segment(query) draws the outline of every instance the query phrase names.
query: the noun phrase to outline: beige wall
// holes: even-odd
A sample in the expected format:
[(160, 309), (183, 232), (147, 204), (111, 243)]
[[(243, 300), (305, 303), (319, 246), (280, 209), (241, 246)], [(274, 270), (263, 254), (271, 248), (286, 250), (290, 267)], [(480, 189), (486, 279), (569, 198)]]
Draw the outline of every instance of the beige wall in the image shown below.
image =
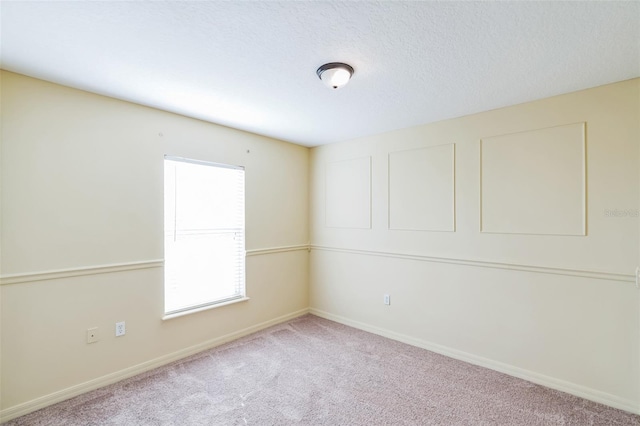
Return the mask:
[[(8, 419), (296, 315), (310, 308), (317, 314), (635, 412), (640, 398), (640, 309), (632, 273), (640, 258), (638, 217), (605, 216), (605, 210), (629, 211), (639, 207), (640, 80), (624, 82), (522, 105), (308, 150), (302, 147), (13, 74), (1, 72), (1, 279), (0, 417)], [(246, 166), (247, 290), (252, 300), (162, 322), (162, 157), (167, 154)], [(87, 345), (86, 328), (98, 326), (101, 341)], [(127, 321), (127, 336), (113, 337), (114, 322)], [(391, 295), (391, 306), (382, 304), (384, 292)], [(303, 250), (311, 234), (311, 257)]]
[[(507, 108), (312, 149), (311, 162), (311, 229), (310, 304), (317, 314), (629, 410), (638, 411), (640, 398), (639, 305), (633, 274), (639, 258), (638, 184), (640, 125), (640, 79), (628, 81)], [(391, 306), (383, 305), (384, 293), (391, 294)]]
[[(299, 146), (72, 89), (2, 71), (2, 207), (1, 404), (5, 419), (119, 378), (300, 313), (308, 308), (308, 149)], [(163, 282), (161, 262), (163, 255), (163, 154), (245, 166), (246, 170), (247, 288), (248, 301), (163, 321)], [(86, 329), (98, 326), (100, 342), (86, 344)], [(115, 321), (126, 321), (127, 335), (114, 338)]]

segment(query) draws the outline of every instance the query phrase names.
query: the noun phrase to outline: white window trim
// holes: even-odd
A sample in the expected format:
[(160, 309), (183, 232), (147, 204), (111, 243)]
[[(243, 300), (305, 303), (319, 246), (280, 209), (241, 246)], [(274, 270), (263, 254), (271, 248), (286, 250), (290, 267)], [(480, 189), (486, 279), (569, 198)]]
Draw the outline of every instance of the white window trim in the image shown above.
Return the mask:
[[(242, 294), (226, 299), (218, 300), (199, 305), (186, 307), (175, 311), (163, 312), (162, 321), (196, 313), (247, 301), (251, 299), (246, 295), (246, 262), (243, 273), (243, 290)], [(176, 156), (164, 155), (164, 160), (176, 161), (194, 164), (237, 170), (245, 171), (245, 167), (241, 166), (225, 164)], [(243, 227), (243, 238), (246, 238), (246, 222)], [(246, 260), (246, 249), (242, 254)], [(164, 279), (163, 286), (164, 288)]]
[(191, 308), (176, 312), (173, 312), (169, 314), (165, 314), (162, 318), (163, 321), (188, 315), (209, 310), (231, 305), (242, 302), (250, 301), (250, 297), (244, 296), (244, 297), (236, 298), (222, 302), (218, 302), (201, 306), (196, 308)]

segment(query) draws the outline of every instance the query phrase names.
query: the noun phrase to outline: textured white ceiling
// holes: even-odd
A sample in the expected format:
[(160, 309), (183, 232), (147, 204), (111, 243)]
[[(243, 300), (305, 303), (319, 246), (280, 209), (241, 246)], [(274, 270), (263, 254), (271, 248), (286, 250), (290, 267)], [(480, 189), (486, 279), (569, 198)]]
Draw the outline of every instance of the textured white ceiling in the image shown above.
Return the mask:
[[(96, 2), (90, 1), (24, 2), (2, 1), (0, 5), (1, 23), (1, 65), (3, 69), (305, 145), (314, 146), (469, 114), (640, 76), (640, 2), (405, 2), (401, 1), (229, 2), (216, 1), (184, 2)], [(314, 73), (318, 66), (333, 61), (347, 62), (355, 68), (355, 76), (347, 86), (335, 92), (325, 87)]]

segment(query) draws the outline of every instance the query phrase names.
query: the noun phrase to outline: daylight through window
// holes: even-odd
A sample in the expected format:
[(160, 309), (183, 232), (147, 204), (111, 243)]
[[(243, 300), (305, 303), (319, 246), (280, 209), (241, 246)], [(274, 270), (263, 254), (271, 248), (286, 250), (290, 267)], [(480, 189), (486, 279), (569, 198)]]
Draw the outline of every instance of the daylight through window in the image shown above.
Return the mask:
[(245, 294), (244, 168), (240, 167), (165, 156), (164, 168), (165, 314), (181, 312), (242, 298)]

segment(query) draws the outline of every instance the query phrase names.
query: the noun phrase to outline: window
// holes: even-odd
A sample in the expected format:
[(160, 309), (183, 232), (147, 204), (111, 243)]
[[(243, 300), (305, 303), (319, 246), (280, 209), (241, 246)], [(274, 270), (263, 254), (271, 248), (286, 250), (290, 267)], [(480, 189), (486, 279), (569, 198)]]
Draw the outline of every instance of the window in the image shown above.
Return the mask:
[(174, 314), (197, 309), (245, 297), (244, 204), (244, 169), (239, 167), (165, 156), (164, 169), (165, 314)]

